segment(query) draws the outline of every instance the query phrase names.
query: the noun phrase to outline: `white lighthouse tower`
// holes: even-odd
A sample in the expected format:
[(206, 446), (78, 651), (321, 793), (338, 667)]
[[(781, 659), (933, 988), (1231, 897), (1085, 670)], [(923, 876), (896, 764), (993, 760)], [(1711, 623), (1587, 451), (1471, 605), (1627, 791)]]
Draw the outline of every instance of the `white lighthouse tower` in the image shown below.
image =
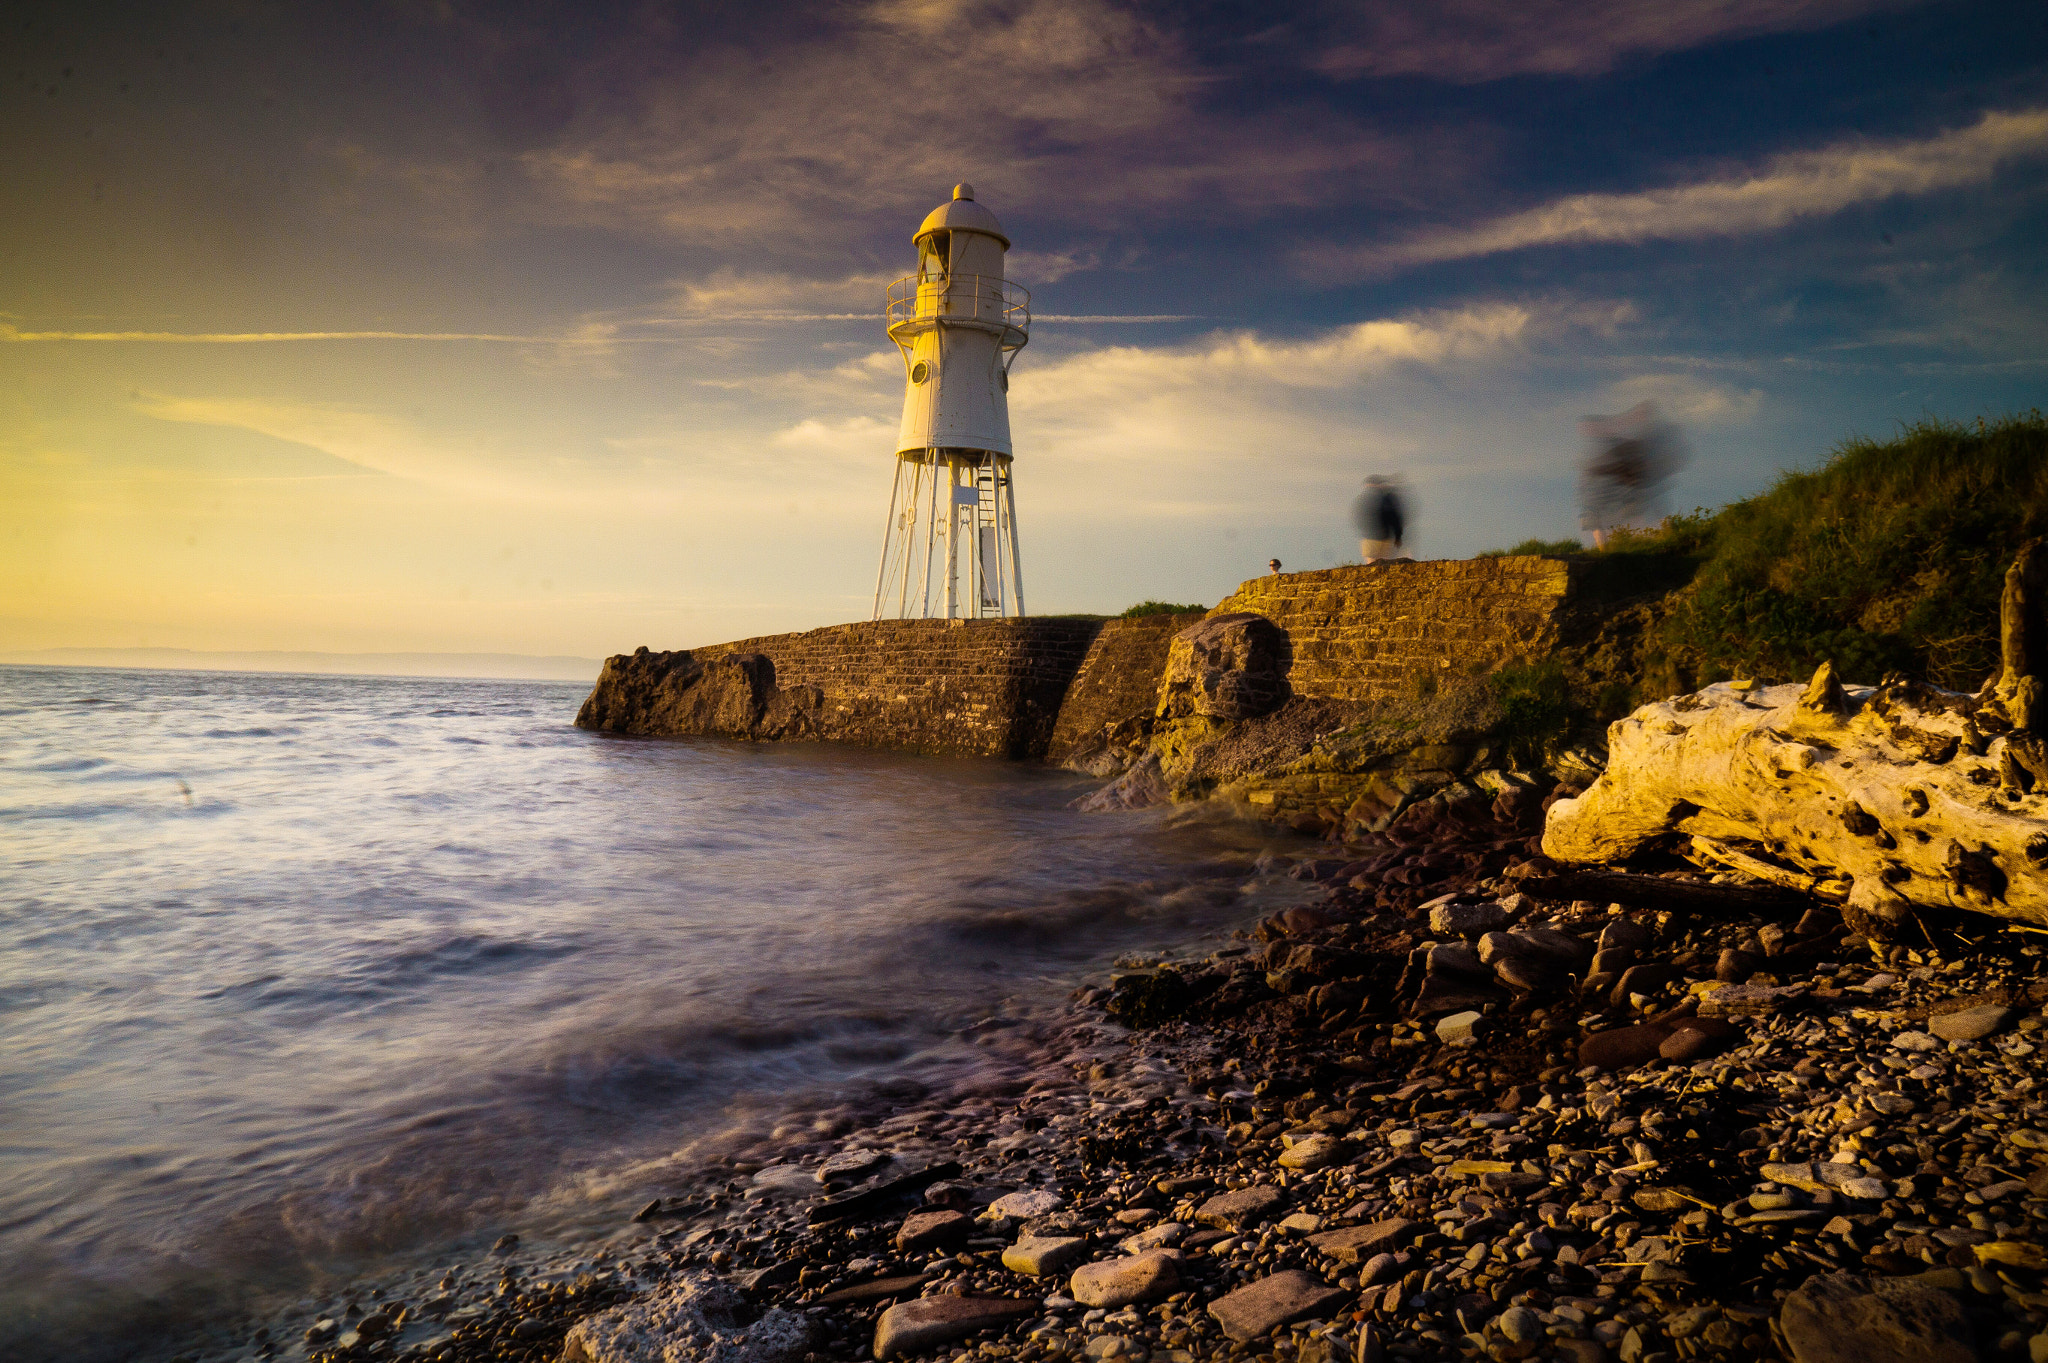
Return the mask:
[(919, 269), (888, 287), (886, 329), (904, 357), (906, 388), (873, 618), (974, 618), (1025, 614), (1011, 474), (1012, 452), (1007, 406), (1008, 368), (1028, 339), (1029, 295), (1004, 279), (1004, 258), (1010, 244), (993, 212), (975, 202), (971, 185), (956, 185), (952, 198), (929, 214), (914, 235)]

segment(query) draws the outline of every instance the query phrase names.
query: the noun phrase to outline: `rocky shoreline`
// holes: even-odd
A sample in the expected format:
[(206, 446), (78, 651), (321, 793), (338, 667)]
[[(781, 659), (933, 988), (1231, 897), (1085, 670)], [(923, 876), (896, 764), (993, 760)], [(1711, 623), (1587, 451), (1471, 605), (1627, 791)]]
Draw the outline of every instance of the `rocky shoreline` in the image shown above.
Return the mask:
[(320, 1320), (239, 1341), (219, 1357), (624, 1363), (860, 1363), (887, 1358), (1175, 1363), (1214, 1358), (1311, 1363), (1383, 1359), (1916, 1359), (2048, 1359), (2048, 1108), (2035, 1075), (2048, 990), (2038, 933), (1964, 915), (1926, 923), (1919, 946), (1867, 942), (1824, 905), (1687, 868), (1592, 877), (1562, 873), (1535, 850), (1545, 799), (1532, 786), (1424, 803), (1390, 832), (1301, 861), (1292, 872), (1321, 891), (1195, 961), (1127, 960), (1056, 1023), (990, 1031), (1031, 1059), (1017, 1087), (916, 1103), (868, 1126), (790, 1142), (773, 1164), (731, 1163), (673, 1180), (604, 1248), (532, 1259), (506, 1241), (474, 1264), (343, 1295)]

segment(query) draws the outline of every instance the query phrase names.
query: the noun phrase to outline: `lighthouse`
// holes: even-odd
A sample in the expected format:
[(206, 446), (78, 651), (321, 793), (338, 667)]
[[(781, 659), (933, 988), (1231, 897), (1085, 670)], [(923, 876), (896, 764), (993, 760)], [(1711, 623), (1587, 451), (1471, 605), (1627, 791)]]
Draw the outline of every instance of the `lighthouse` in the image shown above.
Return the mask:
[(1029, 338), (1029, 294), (1003, 278), (1009, 241), (993, 212), (975, 201), (972, 186), (963, 184), (916, 229), (917, 271), (890, 284), (886, 297), (887, 333), (902, 354), (905, 393), (874, 605), (874, 618), (979, 618), (1025, 614), (1012, 482), (1012, 449), (1007, 404), (1010, 366)]

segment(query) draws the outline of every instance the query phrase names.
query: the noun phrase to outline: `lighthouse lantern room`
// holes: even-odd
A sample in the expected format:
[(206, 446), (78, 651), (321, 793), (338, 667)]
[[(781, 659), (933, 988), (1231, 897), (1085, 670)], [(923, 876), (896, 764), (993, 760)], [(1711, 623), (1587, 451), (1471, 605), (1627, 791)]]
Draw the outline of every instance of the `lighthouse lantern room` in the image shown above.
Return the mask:
[(1004, 279), (1005, 254), (1011, 245), (994, 214), (974, 200), (972, 187), (963, 184), (922, 222), (913, 239), (919, 255), (917, 272), (898, 280), (887, 289), (887, 332), (904, 359), (906, 388), (874, 607), (874, 618), (976, 618), (1025, 614), (1012, 481), (1012, 450), (1007, 405), (1009, 367), (1028, 340), (1029, 294)]

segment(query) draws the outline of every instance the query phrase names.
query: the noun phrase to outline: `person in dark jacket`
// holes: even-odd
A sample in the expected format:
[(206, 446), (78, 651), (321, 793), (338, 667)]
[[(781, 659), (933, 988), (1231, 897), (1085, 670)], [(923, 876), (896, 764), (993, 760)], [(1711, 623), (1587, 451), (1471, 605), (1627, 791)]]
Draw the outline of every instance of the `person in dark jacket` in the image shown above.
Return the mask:
[(1398, 489), (1386, 478), (1376, 475), (1366, 479), (1364, 490), (1354, 505), (1354, 518), (1361, 535), (1361, 559), (1367, 564), (1401, 557), (1406, 530), (1405, 508)]

